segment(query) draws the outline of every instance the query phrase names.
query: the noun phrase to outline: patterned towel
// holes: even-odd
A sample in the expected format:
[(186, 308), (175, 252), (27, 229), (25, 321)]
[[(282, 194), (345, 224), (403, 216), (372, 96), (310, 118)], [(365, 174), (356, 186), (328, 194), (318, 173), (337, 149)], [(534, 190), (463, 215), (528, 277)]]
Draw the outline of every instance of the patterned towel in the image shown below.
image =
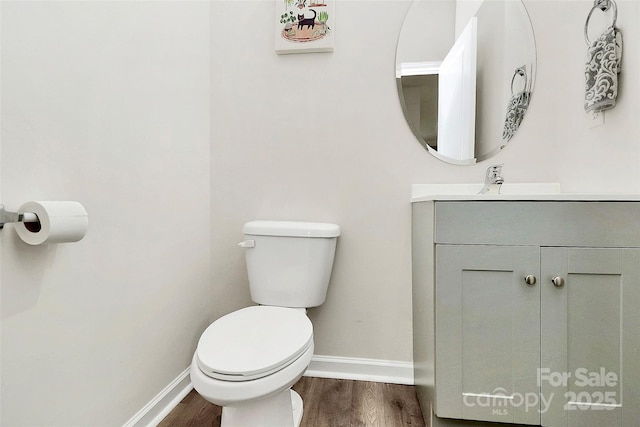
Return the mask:
[[(532, 70), (532, 65), (525, 64), (520, 67), (516, 68), (511, 81), (511, 96), (509, 100), (502, 135), (502, 139), (505, 143), (510, 141), (520, 126), (529, 106), (531, 98), (532, 76), (530, 77)], [(523, 90), (514, 94), (514, 84), (516, 77), (520, 77), (523, 82)], [(528, 76), (527, 68), (531, 69)]]
[(521, 124), (529, 105), (531, 97), (531, 92), (526, 90), (514, 95), (510, 98), (507, 110), (503, 131), (502, 138), (504, 142), (508, 142), (515, 134)]
[(615, 107), (618, 90), (618, 75), (621, 69), (622, 43), (622, 36), (619, 30), (611, 25), (600, 37), (589, 46), (587, 58), (585, 74), (586, 82), (586, 88), (584, 108), (586, 112), (599, 112)]

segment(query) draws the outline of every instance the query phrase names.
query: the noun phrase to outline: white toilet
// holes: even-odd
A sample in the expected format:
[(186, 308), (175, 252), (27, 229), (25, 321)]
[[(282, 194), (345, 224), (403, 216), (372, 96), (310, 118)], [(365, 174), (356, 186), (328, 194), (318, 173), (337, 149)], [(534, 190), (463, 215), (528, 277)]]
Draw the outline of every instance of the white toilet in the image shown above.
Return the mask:
[(253, 221), (244, 225), (245, 240), (238, 245), (246, 248), (246, 260), (252, 300), (261, 305), (244, 308), (226, 315), (212, 323), (202, 334), (192, 361), (190, 376), (195, 390), (208, 401), (223, 407), (221, 425), (225, 427), (298, 427), (302, 416), (302, 398), (290, 388), (299, 380), (310, 363), (314, 348), (312, 325), (306, 314), (306, 308), (321, 305), (325, 299), (333, 263), (337, 238), (341, 232), (339, 226), (333, 224), (285, 221)]

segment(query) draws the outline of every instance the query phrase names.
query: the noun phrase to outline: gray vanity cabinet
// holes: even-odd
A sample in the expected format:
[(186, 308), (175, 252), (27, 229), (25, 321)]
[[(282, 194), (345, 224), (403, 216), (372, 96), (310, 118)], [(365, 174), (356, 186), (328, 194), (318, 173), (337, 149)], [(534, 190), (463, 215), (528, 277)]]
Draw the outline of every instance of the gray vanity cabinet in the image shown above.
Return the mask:
[[(555, 247), (542, 249), (541, 294), (541, 368), (540, 375), (541, 393), (550, 403), (541, 415), (543, 425), (579, 427), (613, 427), (640, 426), (640, 248), (593, 248)], [(565, 284), (559, 288), (551, 283), (555, 277), (564, 278)], [(634, 236), (639, 236), (637, 223)], [(635, 221), (640, 222), (640, 213)]]
[(525, 405), (512, 405), (514, 393), (538, 395), (536, 375), (540, 362), (540, 286), (527, 286), (521, 278), (532, 274), (539, 277), (540, 253), (537, 247), (523, 246), (436, 245), (435, 340), (435, 356), (437, 396), (437, 414), (442, 417), (489, 421), (515, 422), (536, 425), (540, 424), (539, 408), (527, 409)]
[(435, 355), (437, 396), (436, 407), (438, 416), (471, 420), (511, 422), (540, 425), (540, 415), (536, 408), (527, 411), (525, 405), (512, 405), (514, 393), (538, 393), (536, 378), (537, 369), (540, 365), (540, 287), (526, 285), (522, 278), (528, 275), (540, 276), (540, 251), (537, 247), (525, 246), (436, 245), (436, 282), (435, 305), (436, 351)]
[[(414, 296), (428, 301), (432, 292), (433, 310), (425, 310), (414, 300), (414, 333), (427, 335), (414, 337), (417, 389), (424, 411), (433, 412), (435, 426), (467, 425), (457, 419), (555, 427), (618, 427), (640, 426), (640, 202), (552, 202), (414, 202)], [(430, 329), (422, 323), (433, 321), (433, 337), (428, 336)], [(429, 238), (417, 237), (417, 225)]]

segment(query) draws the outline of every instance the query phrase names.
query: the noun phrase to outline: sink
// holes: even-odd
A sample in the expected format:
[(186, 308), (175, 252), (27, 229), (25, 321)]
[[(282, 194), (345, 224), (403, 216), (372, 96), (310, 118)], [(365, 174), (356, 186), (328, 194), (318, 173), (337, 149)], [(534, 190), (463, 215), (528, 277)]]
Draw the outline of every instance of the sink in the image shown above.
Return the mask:
[(616, 193), (606, 194), (578, 193), (563, 193), (559, 183), (504, 183), (499, 194), (495, 191), (484, 194), (477, 194), (484, 187), (480, 182), (471, 184), (412, 184), (411, 202), (443, 200), (531, 200), (566, 201), (570, 200), (579, 201), (640, 201), (640, 194), (620, 194)]
[(458, 199), (467, 199), (471, 197), (478, 200), (489, 199), (503, 199), (507, 196), (530, 196), (557, 195), (561, 193), (560, 183), (503, 183), (500, 192), (491, 192), (484, 194), (478, 194), (483, 187), (482, 183), (472, 184), (416, 184), (412, 185), (412, 201), (441, 199), (445, 198)]

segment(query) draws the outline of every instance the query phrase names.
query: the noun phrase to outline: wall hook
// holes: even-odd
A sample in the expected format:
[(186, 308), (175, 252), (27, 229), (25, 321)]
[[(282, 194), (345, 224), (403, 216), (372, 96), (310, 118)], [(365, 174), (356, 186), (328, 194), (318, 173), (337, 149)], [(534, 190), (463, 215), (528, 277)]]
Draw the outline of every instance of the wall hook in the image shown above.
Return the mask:
[(611, 5), (611, 0), (595, 0), (594, 3), (594, 7), (596, 7), (605, 12), (608, 10)]

